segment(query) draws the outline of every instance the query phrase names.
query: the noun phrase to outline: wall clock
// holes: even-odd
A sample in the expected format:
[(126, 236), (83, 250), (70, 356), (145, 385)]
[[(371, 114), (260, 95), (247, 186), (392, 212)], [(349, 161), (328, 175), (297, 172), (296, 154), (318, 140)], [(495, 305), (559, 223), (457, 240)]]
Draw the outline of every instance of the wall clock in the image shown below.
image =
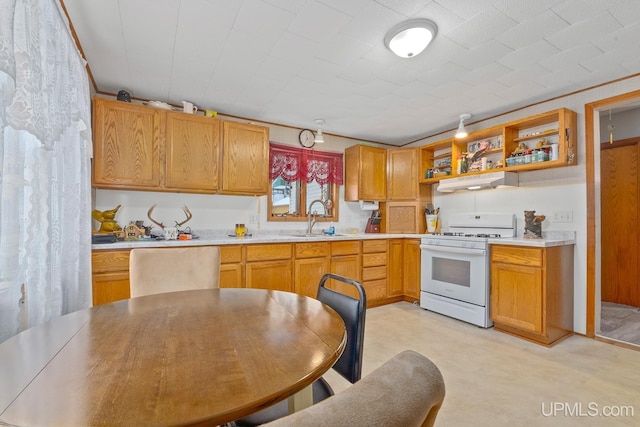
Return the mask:
[(306, 148), (310, 148), (314, 146), (315, 144), (315, 135), (313, 131), (309, 129), (304, 129), (300, 132), (299, 137), (299, 141), (300, 145)]

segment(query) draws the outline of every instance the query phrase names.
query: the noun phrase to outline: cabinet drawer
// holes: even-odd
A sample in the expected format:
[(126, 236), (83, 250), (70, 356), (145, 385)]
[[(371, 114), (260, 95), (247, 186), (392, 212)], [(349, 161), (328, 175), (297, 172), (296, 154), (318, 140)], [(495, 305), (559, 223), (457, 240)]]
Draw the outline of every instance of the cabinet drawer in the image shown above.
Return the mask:
[(124, 271), (129, 271), (129, 256), (130, 250), (118, 250), (116, 251), (92, 251), (92, 272), (95, 273), (107, 272)]
[(295, 258), (305, 258), (324, 257), (329, 256), (330, 252), (329, 242), (313, 242), (309, 243), (295, 243)]
[(363, 281), (366, 281), (378, 279), (385, 279), (387, 275), (387, 266), (380, 266), (378, 267), (373, 267), (363, 268), (363, 272), (362, 275)]
[(352, 255), (356, 255), (360, 253), (360, 241), (339, 241), (337, 242), (331, 242), (331, 256)]
[(270, 244), (266, 245), (246, 245), (246, 261), (248, 262), (268, 260), (291, 259), (292, 257), (292, 244)]
[(221, 264), (238, 263), (242, 262), (242, 246), (238, 245), (226, 246), (220, 246), (220, 254)]
[(387, 294), (387, 283), (386, 279), (380, 279), (382, 280), (363, 281), (363, 286), (365, 290), (368, 301), (386, 298)]
[(387, 252), (383, 253), (378, 253), (362, 254), (362, 267), (383, 266), (387, 266)]
[(362, 253), (387, 252), (387, 240), (362, 240)]
[(520, 265), (541, 267), (543, 263), (543, 249), (539, 248), (531, 248), (514, 246), (492, 245), (491, 250), (491, 258), (492, 262), (500, 262)]

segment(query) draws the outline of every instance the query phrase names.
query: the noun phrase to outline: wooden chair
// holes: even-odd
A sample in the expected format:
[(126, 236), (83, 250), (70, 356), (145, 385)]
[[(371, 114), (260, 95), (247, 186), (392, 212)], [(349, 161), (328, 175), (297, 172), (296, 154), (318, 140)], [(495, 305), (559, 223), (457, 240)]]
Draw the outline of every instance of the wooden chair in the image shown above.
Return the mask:
[(219, 287), (220, 251), (218, 247), (210, 246), (194, 246), (192, 247), (137, 248), (131, 249), (130, 256), (129, 274), (130, 280), (130, 293), (132, 297), (184, 290), (201, 289), (211, 289)]
[[(318, 289), (317, 299), (335, 310), (342, 318), (345, 324), (347, 336), (347, 341), (344, 351), (333, 367), (339, 374), (352, 383), (359, 381), (361, 377), (364, 340), (364, 333), (366, 309), (366, 294), (362, 285), (357, 281), (333, 274), (326, 274), (321, 278)], [(242, 419), (234, 421), (236, 426), (257, 426), (288, 415), (288, 403), (286, 399), (263, 410)], [(335, 394), (326, 380), (321, 378), (312, 383), (314, 405)], [(330, 278), (354, 287), (357, 291), (358, 299), (354, 298), (328, 288), (324, 285)]]
[(433, 426), (437, 415), (445, 397), (445, 383), (440, 371), (434, 363), (424, 356), (410, 349), (397, 355), (347, 389), (315, 405), (269, 423), (264, 426), (273, 427), (295, 426), (300, 427), (356, 426), (379, 427), (400, 426), (404, 427)]

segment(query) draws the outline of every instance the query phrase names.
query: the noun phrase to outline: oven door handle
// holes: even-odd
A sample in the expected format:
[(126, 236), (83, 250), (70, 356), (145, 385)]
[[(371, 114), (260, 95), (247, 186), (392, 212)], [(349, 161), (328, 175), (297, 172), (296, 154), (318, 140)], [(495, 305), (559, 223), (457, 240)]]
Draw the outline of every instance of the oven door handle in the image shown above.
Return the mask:
[(486, 250), (479, 249), (457, 248), (436, 246), (424, 245), (420, 245), (421, 250), (426, 250), (434, 252), (441, 252), (459, 254), (478, 255), (483, 256), (486, 254)]

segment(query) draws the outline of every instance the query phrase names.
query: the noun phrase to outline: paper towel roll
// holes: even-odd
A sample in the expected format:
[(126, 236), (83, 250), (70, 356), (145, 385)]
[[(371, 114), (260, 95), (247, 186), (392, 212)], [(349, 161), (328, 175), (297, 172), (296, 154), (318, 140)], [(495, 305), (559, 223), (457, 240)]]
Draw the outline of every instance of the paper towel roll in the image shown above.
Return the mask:
[(379, 202), (377, 201), (366, 201), (360, 200), (359, 203), (360, 209), (363, 210), (369, 211), (378, 210), (379, 208)]

